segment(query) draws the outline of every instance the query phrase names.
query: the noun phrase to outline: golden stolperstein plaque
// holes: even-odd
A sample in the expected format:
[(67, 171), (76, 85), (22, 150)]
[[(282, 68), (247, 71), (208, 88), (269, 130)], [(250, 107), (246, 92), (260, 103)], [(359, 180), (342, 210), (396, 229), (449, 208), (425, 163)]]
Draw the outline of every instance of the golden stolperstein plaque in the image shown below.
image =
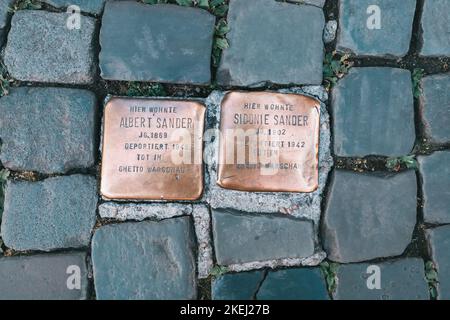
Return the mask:
[(220, 142), (218, 172), (218, 185), (224, 188), (243, 191), (276, 192), (314, 192), (318, 187), (318, 158), (320, 115), (320, 103), (311, 97), (295, 94), (287, 94), (268, 92), (230, 92), (224, 98), (221, 105)]
[(104, 198), (124, 200), (195, 200), (201, 197), (203, 189), (202, 142), (204, 126), (205, 108), (201, 103), (194, 101), (166, 100), (139, 98), (129, 98), (113, 97), (107, 103), (104, 111), (101, 180), (101, 193)]

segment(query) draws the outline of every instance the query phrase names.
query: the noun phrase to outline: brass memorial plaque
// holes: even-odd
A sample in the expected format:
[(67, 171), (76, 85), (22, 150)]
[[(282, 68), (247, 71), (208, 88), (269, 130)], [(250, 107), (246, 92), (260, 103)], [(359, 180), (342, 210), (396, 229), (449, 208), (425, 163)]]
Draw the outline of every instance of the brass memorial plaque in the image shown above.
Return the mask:
[(205, 107), (199, 102), (190, 101), (125, 98), (114, 97), (106, 104), (104, 113), (103, 144), (101, 179), (101, 193), (103, 197), (111, 199), (148, 200), (195, 200), (200, 198), (203, 190), (202, 139), (204, 127)]
[(221, 108), (220, 141), (218, 172), (218, 185), (224, 188), (245, 191), (278, 192), (314, 192), (318, 187), (318, 157), (320, 114), (320, 103), (314, 99), (303, 95), (265, 92), (229, 92), (223, 100)]

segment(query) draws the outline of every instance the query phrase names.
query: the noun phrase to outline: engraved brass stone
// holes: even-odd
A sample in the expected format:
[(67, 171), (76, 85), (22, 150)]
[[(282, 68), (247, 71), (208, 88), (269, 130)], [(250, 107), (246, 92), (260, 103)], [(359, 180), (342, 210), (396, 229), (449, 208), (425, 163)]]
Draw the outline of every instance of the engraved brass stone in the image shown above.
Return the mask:
[(103, 144), (101, 178), (101, 193), (103, 197), (110, 199), (149, 200), (195, 200), (201, 197), (203, 190), (202, 141), (204, 126), (205, 108), (201, 103), (193, 101), (165, 100), (137, 98), (127, 98), (113, 97), (107, 103), (104, 113)]
[(218, 185), (224, 188), (244, 191), (277, 192), (314, 192), (318, 187), (318, 157), (320, 114), (320, 103), (313, 98), (296, 94), (286, 94), (267, 92), (229, 92), (223, 100), (221, 107), (221, 130), (218, 171)]

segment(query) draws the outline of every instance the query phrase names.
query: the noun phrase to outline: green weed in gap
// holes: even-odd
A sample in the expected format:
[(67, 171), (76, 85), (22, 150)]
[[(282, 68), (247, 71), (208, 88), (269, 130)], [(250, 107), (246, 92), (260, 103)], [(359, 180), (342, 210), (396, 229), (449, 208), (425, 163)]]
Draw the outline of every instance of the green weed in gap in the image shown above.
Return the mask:
[(413, 94), (416, 99), (419, 98), (422, 92), (421, 83), (421, 81), (424, 75), (424, 69), (421, 69), (417, 68), (413, 70), (412, 76), (413, 90)]
[(417, 167), (417, 161), (413, 155), (408, 155), (410, 156), (405, 156), (393, 158), (388, 158), (386, 162), (386, 168), (392, 171), (398, 171), (400, 170), (402, 166), (404, 166), (409, 169), (416, 169)]
[(326, 88), (329, 89), (336, 84), (338, 80), (345, 76), (349, 71), (349, 70), (353, 65), (353, 63), (347, 60), (351, 57), (347, 54), (339, 58), (336, 58), (336, 53), (334, 52), (332, 53), (327, 53), (325, 56), (323, 70), (324, 76), (324, 80)]
[(216, 277), (220, 276), (228, 272), (229, 271), (227, 267), (217, 265), (219, 266), (215, 266), (211, 269), (210, 274), (211, 276)]
[(437, 293), (438, 275), (436, 268), (433, 262), (431, 261), (427, 261), (425, 265), (425, 275), (429, 288), (430, 296), (434, 301), (437, 297)]
[(337, 282), (337, 272), (339, 265), (335, 263), (330, 263), (325, 261), (320, 264), (320, 268), (325, 278), (327, 285), (328, 291), (331, 293), (335, 291), (336, 290)]
[(8, 9), (9, 12), (15, 12), (19, 10), (37, 10), (42, 9), (42, 5), (39, 1), (33, 0), (20, 0), (15, 3), (10, 7)]
[(226, 35), (230, 30), (230, 29), (225, 19), (220, 19), (215, 28), (215, 34), (213, 48), (213, 55), (212, 53), (213, 60), (213, 64), (216, 68), (219, 65), (221, 56), (222, 50), (226, 49), (229, 47), (229, 43), (227, 39), (226, 40)]
[(161, 84), (140, 84), (135, 82), (131, 82), (128, 84), (127, 95), (128, 96), (144, 96), (148, 97), (157, 96), (167, 96), (166, 92), (164, 88)]

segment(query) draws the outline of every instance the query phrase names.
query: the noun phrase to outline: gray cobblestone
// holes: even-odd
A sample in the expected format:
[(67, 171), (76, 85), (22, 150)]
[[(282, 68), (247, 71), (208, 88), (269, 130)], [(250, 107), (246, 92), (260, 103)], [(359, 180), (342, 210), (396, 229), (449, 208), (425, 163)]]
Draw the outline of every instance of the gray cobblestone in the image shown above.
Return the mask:
[(366, 261), (374, 259), (401, 255), (411, 241), (416, 222), (417, 208), (417, 185), (415, 171), (401, 173), (391, 177), (378, 176), (374, 174), (361, 174), (339, 170), (335, 170), (322, 227), (322, 239), (324, 247), (330, 260), (345, 263)]
[(0, 295), (0, 300), (80, 300), (87, 299), (88, 286), (87, 269), (85, 260), (87, 254), (79, 252), (74, 253), (34, 255), (30, 256), (0, 257)]
[(214, 210), (212, 215), (213, 219), (213, 232), (216, 258), (219, 265), (226, 265), (286, 258), (305, 258), (314, 254), (314, 236), (313, 223), (310, 221), (304, 221), (286, 217), (281, 217), (258, 215), (245, 215), (227, 210)]
[(257, 300), (329, 300), (329, 297), (325, 280), (320, 268), (298, 268), (294, 269), (287, 269), (275, 271), (269, 271), (257, 294)]
[[(340, 266), (337, 273), (338, 284), (334, 298), (338, 300), (429, 300), (428, 287), (425, 278), (423, 260), (415, 258), (408, 258), (401, 260), (369, 264), (353, 264)], [(368, 276), (375, 275), (371, 269), (368, 273), (368, 267), (373, 266), (379, 267), (381, 280), (380, 289), (369, 289), (367, 283), (374, 284)]]
[(18, 251), (31, 250), (49, 251), (54, 249), (87, 247), (90, 241), (91, 233), (94, 226), (97, 201), (97, 186), (96, 181), (93, 177), (80, 175), (50, 178), (43, 181), (37, 182), (9, 181), (6, 188), (4, 210), (1, 228), (1, 235), (6, 246)]
[(54, 7), (59, 8), (68, 8), (68, 7), (73, 5), (77, 6), (82, 10), (80, 11), (85, 12), (95, 14), (99, 14), (102, 12), (104, 5), (107, 0), (43, 0), (43, 2), (45, 2)]
[(430, 254), (438, 272), (438, 287), (437, 285), (438, 293), (438, 299), (445, 300), (450, 300), (450, 252), (448, 249), (450, 245), (450, 226), (448, 225), (432, 229), (427, 230), (426, 233), (428, 241), (429, 249)]
[[(400, 57), (404, 56), (408, 53), (412, 34), (414, 16), (416, 5), (416, 0), (391, 1), (392, 0), (339, 0), (340, 24), (337, 43), (337, 50), (341, 52), (350, 52), (358, 56)], [(377, 13), (374, 11), (368, 11), (371, 6), (378, 6), (380, 13), (380, 22), (379, 29), (369, 29), (370, 17)]]
[(61, 88), (33, 88), (22, 87), (12, 89), (8, 95), (0, 99), (0, 137), (3, 141), (0, 158), (5, 167), (13, 170), (32, 171), (49, 174), (67, 172), (73, 169), (89, 168), (95, 164), (96, 152), (95, 140), (96, 126), (96, 99), (93, 93), (85, 90)]
[(194, 299), (196, 295), (196, 280), (194, 250), (194, 237), (188, 216), (156, 222), (127, 223), (103, 226), (95, 232), (92, 244), (92, 256), (97, 299), (103, 300), (118, 299)]
[(439, 224), (450, 223), (450, 169), (449, 165), (450, 161), (450, 151), (444, 151), (442, 152), (437, 152), (429, 156), (423, 156), (419, 157), (420, 170), (422, 177), (423, 198), (424, 202), (423, 209), (424, 219), (426, 223)]
[(250, 300), (254, 299), (260, 284), (264, 277), (264, 271), (254, 271), (252, 272), (245, 272), (222, 275), (212, 281), (212, 300)]
[(444, 0), (436, 0), (430, 1), (426, 0), (424, 4), (421, 23), (422, 37), (422, 46), (420, 54), (424, 56), (450, 56), (450, 42), (448, 41), (450, 34), (450, 13), (448, 1)]
[(5, 40), (6, 36), (7, 23), (10, 15), (9, 10), (11, 6), (14, 2), (16, 0), (0, 0), (0, 46), (2, 46)]
[(448, 126), (450, 119), (450, 92), (448, 89), (450, 86), (450, 74), (429, 76), (424, 78), (421, 83), (422, 93), (420, 97), (420, 105), (419, 110), (424, 127), (429, 140), (431, 142), (439, 144), (450, 143), (450, 126)]
[[(323, 43), (322, 38), (325, 22), (322, 10), (313, 6), (300, 6), (268, 0), (251, 1), (243, 0), (232, 0), (230, 6), (227, 18), (231, 29), (227, 36), (230, 42), (230, 47), (223, 51), (222, 60), (217, 74), (218, 82), (223, 85), (248, 86), (258, 86), (267, 82), (281, 84), (301, 84), (320, 85), (322, 80)], [(252, 39), (252, 46), (248, 45), (248, 39)], [(289, 21), (289, 24), (279, 23), (279, 21)]]
[(415, 140), (414, 110), (413, 95), (410, 71), (401, 69), (378, 67), (369, 67), (365, 68), (352, 68), (347, 76), (338, 82), (332, 93), (332, 105), (334, 124), (334, 150), (336, 155), (343, 157), (363, 157), (369, 155), (380, 155), (393, 157), (407, 155), (412, 151)]
[(130, 1), (115, 1), (106, 3), (100, 35), (101, 52), (99, 57), (102, 78), (110, 80), (143, 81), (152, 81), (176, 83), (207, 84), (211, 81), (210, 68), (211, 52), (215, 20), (213, 16), (204, 10), (173, 5), (147, 5)]
[(95, 19), (84, 16), (80, 16), (80, 29), (71, 30), (66, 26), (68, 14), (29, 10), (23, 10), (15, 13), (12, 19), (11, 26), (5, 51), (4, 62), (11, 76), (17, 80), (52, 83), (77, 84), (88, 84), (93, 82), (96, 70), (94, 63), (93, 39), (95, 28)]

